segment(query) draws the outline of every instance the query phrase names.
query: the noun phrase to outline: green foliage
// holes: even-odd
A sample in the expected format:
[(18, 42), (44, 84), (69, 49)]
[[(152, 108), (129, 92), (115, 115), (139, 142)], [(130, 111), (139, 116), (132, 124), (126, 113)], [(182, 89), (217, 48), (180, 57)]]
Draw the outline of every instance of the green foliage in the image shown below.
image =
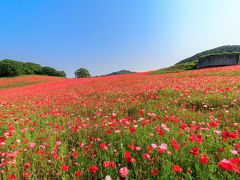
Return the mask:
[(41, 70), (42, 66), (41, 68), (41, 65), (29, 62), (26, 62), (25, 64), (25, 68), (26, 70), (27, 68), (26, 73), (28, 70), (29, 74), (39, 74)]
[(179, 64), (165, 68), (161, 69), (158, 70), (150, 73), (151, 74), (160, 74), (171, 73), (182, 72), (184, 71), (197, 69), (197, 61), (190, 61), (192, 62), (182, 63), (184, 64)]
[(91, 76), (88, 70), (84, 68), (80, 68), (76, 71), (75, 72), (75, 77), (78, 78), (84, 78), (91, 77)]
[(2, 61), (0, 63), (0, 77), (9, 77), (18, 76), (20, 74), (18, 70), (15, 65), (12, 64), (8, 62)]
[(65, 77), (66, 75), (64, 71), (58, 71), (53, 68), (49, 67), (42, 67), (39, 73), (41, 75), (54, 76), (61, 77)]
[(66, 77), (66, 75), (64, 71), (57, 71), (56, 69), (49, 67), (42, 67), (41, 65), (29, 62), (23, 62), (12, 60), (7, 59), (0, 61), (0, 77), (11, 77), (23, 75), (46, 75), (51, 76)]
[(232, 45), (234, 46), (226, 45), (228, 46), (223, 46), (208, 50), (202, 52), (194, 55), (194, 56), (187, 58), (177, 63), (176, 65), (178, 64), (182, 64), (188, 62), (194, 61), (199, 59), (200, 57), (205, 56), (213, 55), (217, 54), (232, 53), (240, 52), (240, 45)]
[(66, 73), (63, 71), (58, 71), (57, 75), (58, 73), (58, 77), (66, 77)]

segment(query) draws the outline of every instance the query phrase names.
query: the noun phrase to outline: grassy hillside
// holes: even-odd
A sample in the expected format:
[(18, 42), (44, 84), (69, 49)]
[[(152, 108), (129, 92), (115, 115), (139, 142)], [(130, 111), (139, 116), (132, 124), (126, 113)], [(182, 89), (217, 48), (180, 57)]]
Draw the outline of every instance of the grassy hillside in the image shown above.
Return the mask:
[(231, 53), (240, 52), (240, 45), (226, 45), (228, 46), (223, 46), (208, 50), (202, 52), (194, 55), (181, 61), (176, 64), (176, 65), (181, 64), (188, 62), (195, 61), (199, 59), (200, 57), (205, 56), (217, 54)]
[(149, 74), (158, 74), (171, 73), (182, 72), (184, 71), (197, 69), (197, 63), (200, 58), (206, 56), (225, 54), (230, 54), (240, 52), (240, 45), (235, 45), (231, 46), (229, 45), (227, 46), (223, 46), (208, 50), (202, 52), (194, 55), (188, 58), (183, 60), (172, 66), (165, 68), (160, 69)]
[(165, 68), (160, 69), (152, 72), (149, 74), (158, 74), (173, 73), (181, 72), (189, 70), (193, 70), (197, 68), (197, 61), (193, 61), (191, 62), (184, 63), (182, 64), (178, 64)]

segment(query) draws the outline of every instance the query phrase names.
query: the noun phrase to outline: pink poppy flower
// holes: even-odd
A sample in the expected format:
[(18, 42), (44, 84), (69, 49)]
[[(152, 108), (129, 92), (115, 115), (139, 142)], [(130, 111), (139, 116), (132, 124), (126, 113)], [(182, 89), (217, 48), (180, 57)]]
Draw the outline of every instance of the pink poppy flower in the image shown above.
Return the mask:
[(119, 171), (121, 177), (124, 178), (129, 174), (129, 171), (127, 167), (122, 167)]
[(168, 149), (168, 145), (166, 143), (162, 143), (159, 147), (160, 149), (166, 151)]

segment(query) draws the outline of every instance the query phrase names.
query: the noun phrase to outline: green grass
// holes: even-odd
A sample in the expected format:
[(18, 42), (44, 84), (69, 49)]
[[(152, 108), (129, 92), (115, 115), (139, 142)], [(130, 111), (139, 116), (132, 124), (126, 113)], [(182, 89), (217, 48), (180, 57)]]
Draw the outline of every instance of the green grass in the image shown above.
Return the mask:
[(4, 85), (0, 85), (0, 90), (5, 89), (13, 88), (16, 87), (20, 87), (29, 85), (36, 84), (43, 82), (45, 81), (36, 81), (34, 82), (17, 82), (9, 84)]
[(180, 72), (184, 72), (185, 71), (197, 69), (197, 61), (192, 61), (194, 62), (189, 62), (181, 64), (179, 64), (165, 68), (161, 69), (160, 68), (159, 70), (149, 73), (153, 75), (158, 74), (174, 73)]

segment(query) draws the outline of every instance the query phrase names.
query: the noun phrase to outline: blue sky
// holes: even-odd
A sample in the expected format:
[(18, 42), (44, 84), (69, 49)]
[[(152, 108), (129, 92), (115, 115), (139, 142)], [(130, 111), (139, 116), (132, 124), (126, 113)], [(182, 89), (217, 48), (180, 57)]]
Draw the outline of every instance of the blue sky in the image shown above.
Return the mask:
[(232, 44), (240, 44), (240, 25), (239, 21), (240, 17), (240, 0), (118, 0), (5, 0), (0, 2), (0, 59), (9, 58), (24, 61), (29, 61), (56, 68), (67, 72), (68, 77), (72, 77), (75, 70), (80, 67), (85, 67), (94, 75), (100, 75), (123, 69), (135, 71), (146, 71), (169, 66), (183, 59), (201, 51), (223, 45)]

